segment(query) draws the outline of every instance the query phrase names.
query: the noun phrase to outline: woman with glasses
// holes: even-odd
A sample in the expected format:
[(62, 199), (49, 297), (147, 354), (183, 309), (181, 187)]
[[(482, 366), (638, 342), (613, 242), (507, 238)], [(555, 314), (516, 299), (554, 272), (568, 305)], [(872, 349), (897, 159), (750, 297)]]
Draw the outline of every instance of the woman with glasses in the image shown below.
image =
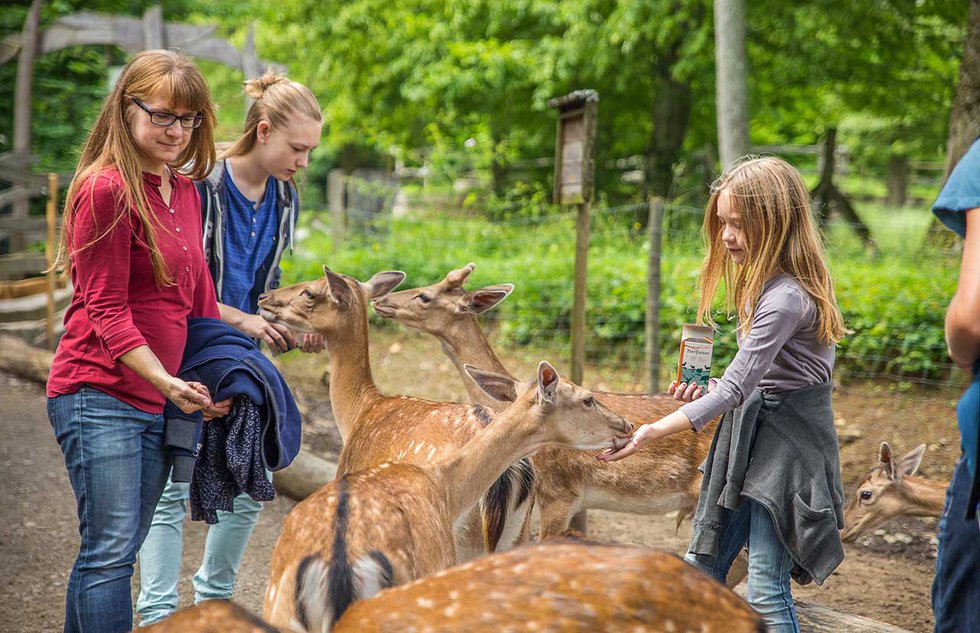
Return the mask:
[[(306, 352), (319, 352), (325, 347), (320, 334), (306, 334), (296, 339), (286, 327), (268, 322), (258, 314), (258, 295), (278, 286), (281, 258), (292, 243), (292, 236), (300, 201), (291, 177), (307, 166), (310, 151), (319, 144), (322, 131), (321, 107), (312, 92), (305, 86), (272, 72), (245, 82), (245, 93), (254, 99), (246, 115), (243, 134), (222, 154), (208, 178), (197, 183), (202, 202), (205, 256), (214, 281), (222, 319), (255, 340), (265, 341), (274, 353), (297, 347)], [(182, 545), (182, 529), (190, 494), (188, 484), (175, 473), (159, 500), (148, 535), (140, 554), (140, 592), (136, 603), (142, 627), (167, 617), (177, 609)], [(238, 569), (263, 504), (243, 493), (234, 499), (232, 512), (217, 511), (218, 522), (208, 528), (203, 559), (193, 578), (194, 601), (232, 598)], [(231, 400), (213, 406), (222, 415), (227, 414)]]
[(127, 64), (103, 106), (85, 144), (68, 192), (58, 265), (68, 268), (75, 293), (64, 318), (65, 331), (56, 352), (47, 386), (48, 412), (76, 497), (81, 546), (67, 586), (65, 631), (120, 633), (132, 629), (131, 579), (136, 558), (170, 468), (163, 448), (163, 409), (167, 399), (187, 413), (212, 407), (206, 387), (176, 378), (186, 339), (188, 317), (219, 317), (214, 290), (203, 255), (199, 197), (192, 180), (203, 178), (215, 164), (213, 107), (206, 81), (198, 68), (179, 53), (158, 50), (139, 53)]

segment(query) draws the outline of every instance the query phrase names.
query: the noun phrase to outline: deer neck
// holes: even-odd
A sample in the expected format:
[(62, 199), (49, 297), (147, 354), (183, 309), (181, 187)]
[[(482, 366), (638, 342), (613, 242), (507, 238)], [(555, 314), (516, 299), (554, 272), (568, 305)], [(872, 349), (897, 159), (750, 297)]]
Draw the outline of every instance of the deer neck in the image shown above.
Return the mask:
[(915, 516), (940, 516), (944, 505), (947, 483), (930, 480), (920, 477), (906, 477), (902, 480), (902, 494), (903, 504), (907, 509), (906, 515)]
[(370, 365), (366, 315), (359, 319), (352, 317), (353, 326), (326, 338), (327, 350), (331, 360), (330, 385), (330, 397), (332, 410), (343, 440), (346, 442), (358, 418), (381, 397), (373, 381)]
[(436, 338), (440, 341), (443, 352), (453, 363), (462, 377), (468, 395), (471, 402), (499, 410), (501, 403), (488, 396), (464, 371), (463, 365), (467, 364), (513, 377), (502, 364), (490, 345), (474, 314), (468, 314), (463, 318), (453, 323), (449, 328), (436, 334)]
[(547, 427), (531, 409), (533, 405), (533, 397), (522, 397), (497, 418), (493, 423), (478, 433), (455, 453), (434, 465), (436, 478), (441, 481), (446, 492), (447, 504), (451, 520), (455, 520), (464, 510), (474, 505), (486, 491), (510, 465), (530, 455), (550, 441), (543, 429)]

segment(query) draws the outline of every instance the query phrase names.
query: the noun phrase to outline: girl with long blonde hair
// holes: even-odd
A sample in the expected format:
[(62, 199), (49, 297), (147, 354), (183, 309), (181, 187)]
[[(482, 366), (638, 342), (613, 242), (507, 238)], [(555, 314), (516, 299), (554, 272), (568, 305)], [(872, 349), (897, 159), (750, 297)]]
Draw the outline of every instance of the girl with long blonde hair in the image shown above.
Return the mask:
[(77, 502), (82, 544), (67, 587), (65, 631), (130, 631), (132, 624), (130, 582), (138, 549), (147, 532), (154, 507), (166, 480), (169, 467), (163, 448), (163, 406), (168, 399), (188, 414), (212, 405), (206, 387), (176, 378), (185, 344), (189, 316), (218, 317), (217, 304), (201, 246), (200, 201), (191, 179), (205, 176), (214, 164), (213, 134), (214, 116), (209, 90), (201, 71), (181, 53), (158, 50), (139, 53), (126, 65), (102, 107), (84, 147), (67, 197), (59, 263), (68, 269), (75, 293), (64, 317), (65, 332), (56, 351), (47, 386), (49, 417), (60, 445)]
[(790, 591), (790, 580), (823, 582), (844, 558), (838, 530), (843, 528), (843, 494), (831, 399), (835, 344), (844, 336), (844, 328), (807, 190), (796, 168), (775, 157), (747, 157), (732, 165), (713, 186), (701, 231), (707, 247), (699, 278), (701, 296), (697, 312), (698, 322), (715, 326), (713, 315), (718, 284), (723, 284), (727, 313), (736, 315), (739, 350), (722, 377), (707, 393), (695, 382), (669, 385), (668, 394), (687, 403), (675, 412), (635, 430), (631, 443), (619, 451), (604, 451), (598, 459), (609, 461), (625, 458), (652, 441), (683, 430), (700, 431), (711, 420), (724, 413), (706, 462), (687, 560), (723, 582), (741, 548), (749, 547), (748, 599), (773, 631), (799, 631)]
[[(313, 93), (305, 86), (274, 72), (245, 81), (245, 92), (252, 99), (240, 137), (222, 152), (212, 174), (198, 182), (204, 230), (204, 253), (215, 287), (222, 319), (257, 341), (264, 341), (274, 353), (297, 347), (305, 352), (320, 352), (324, 346), (321, 336), (309, 333), (296, 340), (288, 328), (268, 322), (258, 314), (258, 296), (278, 286), (281, 258), (292, 245), (294, 227), (299, 210), (299, 197), (292, 177), (307, 166), (310, 152), (319, 144), (322, 132), (322, 111)], [(149, 533), (140, 554), (140, 592), (136, 603), (142, 626), (163, 619), (177, 608), (183, 522), (190, 495), (188, 479), (174, 472), (158, 503)], [(262, 505), (243, 492), (234, 499), (232, 512), (218, 511), (218, 523), (209, 527), (203, 560), (192, 581), (195, 601), (232, 597), (237, 577), (237, 572)], [(221, 401), (213, 407), (218, 413), (227, 414), (232, 401)]]

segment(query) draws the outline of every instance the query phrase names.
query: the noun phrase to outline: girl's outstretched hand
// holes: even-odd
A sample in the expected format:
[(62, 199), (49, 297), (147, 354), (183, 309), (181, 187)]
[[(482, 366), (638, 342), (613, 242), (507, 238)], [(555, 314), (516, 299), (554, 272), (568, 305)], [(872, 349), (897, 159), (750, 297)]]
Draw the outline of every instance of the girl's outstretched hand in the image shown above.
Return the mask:
[(633, 454), (652, 441), (656, 439), (657, 435), (653, 427), (649, 424), (644, 424), (637, 428), (631, 437), (630, 441), (622, 448), (618, 450), (610, 448), (603, 451), (596, 456), (599, 461), (608, 462), (620, 460)]
[(708, 387), (707, 391), (695, 382), (688, 383), (672, 381), (668, 387), (667, 394), (678, 400), (685, 402), (690, 402), (701, 397), (706, 393), (711, 391), (718, 381), (712, 378), (708, 382)]

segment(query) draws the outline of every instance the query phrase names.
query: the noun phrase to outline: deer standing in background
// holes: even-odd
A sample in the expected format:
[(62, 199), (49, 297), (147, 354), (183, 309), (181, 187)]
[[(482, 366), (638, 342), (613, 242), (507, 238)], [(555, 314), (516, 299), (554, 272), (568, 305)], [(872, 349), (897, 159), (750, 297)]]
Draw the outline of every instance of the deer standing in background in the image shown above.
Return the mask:
[(894, 518), (901, 516), (940, 517), (945, 500), (945, 494), (949, 482), (935, 481), (915, 476), (927, 446), (922, 444), (895, 461), (891, 448), (887, 442), (882, 442), (879, 453), (879, 464), (872, 469), (858, 486), (855, 494), (846, 507), (844, 517), (845, 527), (841, 535), (843, 542), (851, 542)]
[[(368, 340), (368, 302), (384, 296), (405, 279), (402, 271), (379, 272), (366, 282), (335, 273), (324, 267), (324, 276), (318, 280), (300, 283), (263, 294), (259, 301), (260, 313), (269, 321), (281, 323), (298, 332), (318, 332), (324, 337), (330, 358), (330, 401), (343, 444), (337, 471), (337, 477), (387, 462), (428, 463), (452, 453), (469, 441), (478, 431), (492, 422), (495, 414), (482, 406), (428, 401), (404, 396), (387, 396), (380, 393), (374, 383), (370, 366)], [(528, 461), (512, 465), (495, 485), (483, 504), (483, 511), (490, 515), (507, 515), (512, 539), (501, 543), (504, 548), (526, 533), (533, 479), (533, 472)], [(458, 556), (463, 561), (495, 549), (487, 544), (481, 511), (475, 510), (456, 526)]]
[[(391, 631), (412, 631), (488, 633), (515, 631), (565, 631), (659, 633), (665, 632), (732, 633), (758, 633), (765, 630), (758, 615), (733, 592), (672, 554), (643, 548), (575, 543), (544, 543), (485, 557), (389, 590), (352, 606), (334, 628), (335, 633), (379, 633)], [(317, 583), (316, 575), (303, 581)]]
[[(632, 430), (630, 423), (604, 406), (586, 390), (561, 379), (551, 364), (541, 361), (535, 381), (521, 384), (506, 376), (467, 367), (468, 374), (498, 399), (513, 402), (494, 422), (453, 453), (426, 465), (388, 462), (343, 476), (302, 501), (287, 516), (272, 555), (263, 615), (273, 625), (317, 632), (327, 631), (355, 601), (371, 597), (383, 588), (405, 583), (451, 566), (456, 561), (452, 525), (509, 465), (550, 443), (557, 443), (587, 451), (624, 446)], [(299, 581), (314, 572), (321, 580), (312, 584)]]
[[(702, 476), (698, 468), (707, 456), (716, 422), (700, 433), (678, 433), (664, 438), (642, 449), (628, 460), (599, 463), (592, 454), (555, 446), (538, 452), (533, 459), (535, 470), (535, 503), (539, 506), (541, 521), (539, 536), (543, 539), (557, 535), (568, 528), (573, 515), (585, 509), (599, 509), (642, 514), (654, 514), (677, 510), (677, 526), (695, 508)], [(461, 370), (464, 364), (490, 368), (504, 374), (508, 373), (492, 349), (476, 318), (506, 298), (514, 288), (511, 284), (495, 285), (468, 292), (462, 286), (475, 267), (472, 263), (461, 269), (450, 272), (444, 280), (434, 285), (392, 293), (373, 301), (374, 311), (382, 317), (394, 319), (407, 327), (429, 333), (439, 339), (443, 351), (461, 371), (468, 395), (474, 403), (498, 407)], [(665, 395), (624, 394), (596, 392), (596, 396), (614, 411), (624, 416), (636, 425), (653, 421), (679, 408), (683, 403)]]

